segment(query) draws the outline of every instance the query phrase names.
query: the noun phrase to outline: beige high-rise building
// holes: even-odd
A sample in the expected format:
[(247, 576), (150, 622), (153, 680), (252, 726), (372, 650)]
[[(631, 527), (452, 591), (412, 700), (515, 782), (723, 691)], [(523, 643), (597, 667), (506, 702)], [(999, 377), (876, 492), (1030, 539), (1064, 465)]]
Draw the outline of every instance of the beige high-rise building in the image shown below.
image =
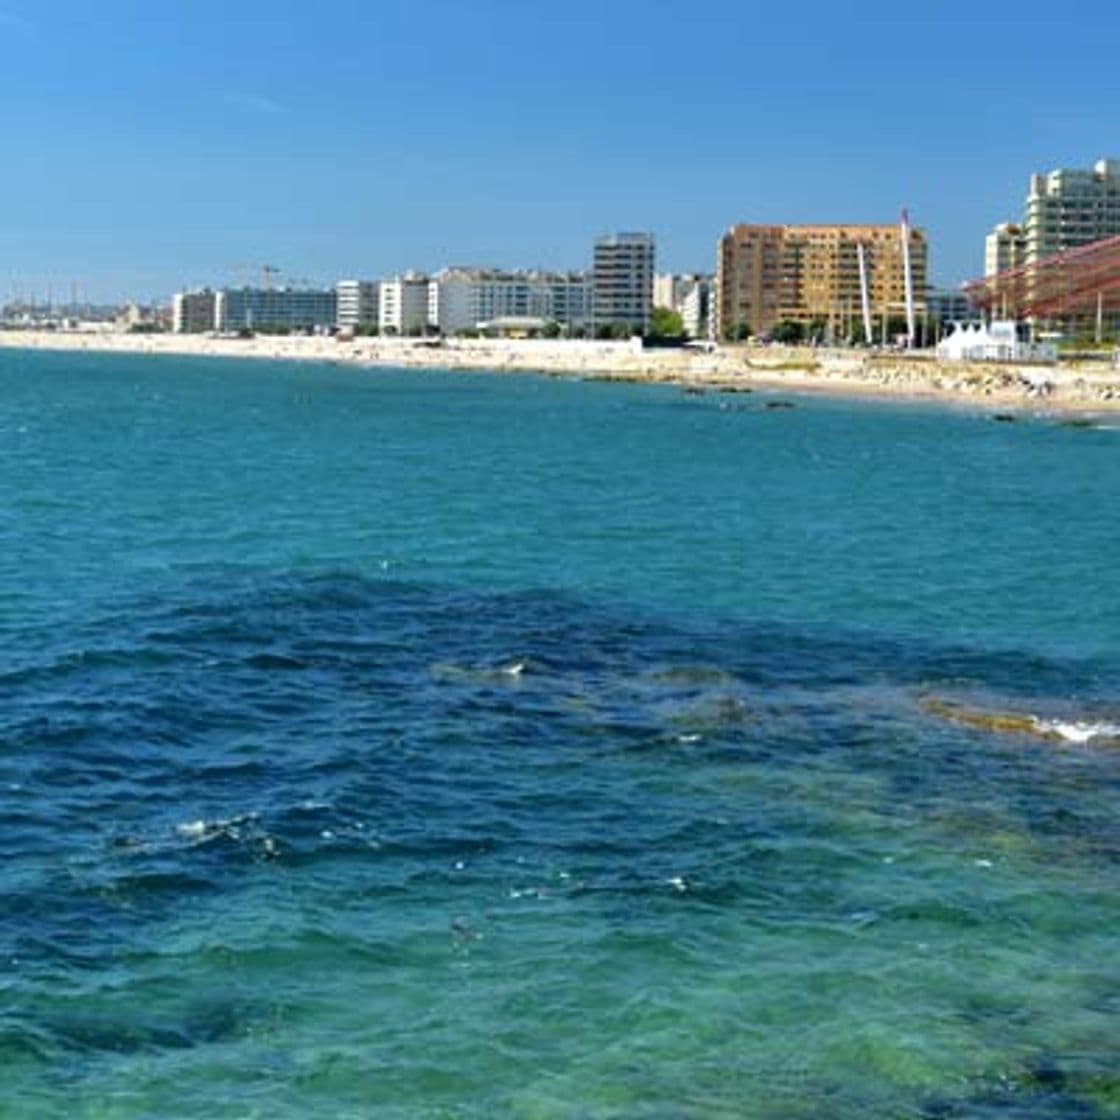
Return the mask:
[[(764, 225), (742, 224), (731, 227), (719, 242), (715, 298), (716, 338), (726, 338), (745, 329), (756, 335), (767, 333), (782, 320), (823, 327), (825, 335), (839, 340), (859, 331), (862, 313), (859, 248), (862, 244), (867, 272), (870, 310), (878, 333), (884, 321), (904, 316), (906, 297), (900, 225)], [(911, 227), (909, 240), (912, 289), (917, 315), (924, 313), (923, 298), (927, 283), (927, 241), (923, 231)]]

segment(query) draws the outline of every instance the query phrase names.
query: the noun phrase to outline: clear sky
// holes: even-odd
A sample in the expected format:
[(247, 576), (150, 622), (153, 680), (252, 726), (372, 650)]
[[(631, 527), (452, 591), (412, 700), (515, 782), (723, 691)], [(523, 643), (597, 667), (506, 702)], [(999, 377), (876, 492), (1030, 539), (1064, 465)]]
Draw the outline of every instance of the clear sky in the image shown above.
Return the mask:
[(72, 282), (95, 299), (167, 297), (180, 286), (236, 282), (242, 265), (272, 263), (287, 277), (322, 282), (453, 264), (586, 268), (595, 235), (617, 229), (649, 229), (657, 235), (659, 270), (712, 270), (719, 233), (736, 221), (894, 221), (902, 204), (930, 234), (932, 279), (952, 285), (982, 271), (983, 236), (995, 222), (1020, 217), (1030, 172), (1120, 156), (1119, 5), (1116, 0), (981, 0), (973, 5), (844, 0), (664, 2), (660, 0), (328, 0), (103, 0), (0, 0), (0, 303), (18, 290), (67, 296)]

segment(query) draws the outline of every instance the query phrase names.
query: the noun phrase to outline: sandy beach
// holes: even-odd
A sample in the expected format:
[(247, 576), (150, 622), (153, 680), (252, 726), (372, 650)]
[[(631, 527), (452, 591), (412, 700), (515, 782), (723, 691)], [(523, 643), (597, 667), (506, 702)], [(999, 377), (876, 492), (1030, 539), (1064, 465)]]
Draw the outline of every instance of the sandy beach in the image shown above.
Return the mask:
[(341, 362), (358, 366), (394, 366), (504, 372), (534, 372), (594, 379), (664, 382), (702, 390), (743, 391), (759, 388), (898, 398), (935, 399), (1001, 409), (1026, 408), (1059, 412), (1120, 411), (1120, 371), (1103, 362), (1075, 362), (1052, 365), (1018, 365), (990, 362), (953, 363), (937, 361), (933, 355), (744, 345), (721, 346), (710, 352), (699, 349), (643, 349), (633, 342), (468, 339), (430, 340), (387, 338), (338, 339), (327, 337), (259, 336), (250, 339), (220, 338), (198, 335), (0, 331), (1, 347), (16, 348)]

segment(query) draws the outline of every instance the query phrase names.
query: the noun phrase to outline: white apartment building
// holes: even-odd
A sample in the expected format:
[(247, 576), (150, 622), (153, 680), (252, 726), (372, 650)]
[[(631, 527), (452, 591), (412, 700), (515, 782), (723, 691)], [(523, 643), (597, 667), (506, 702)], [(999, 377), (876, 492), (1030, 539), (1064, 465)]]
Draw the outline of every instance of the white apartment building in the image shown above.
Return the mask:
[(1005, 222), (998, 224), (985, 240), (985, 276), (990, 276), (1024, 264), (1026, 253), (1026, 238), (1022, 227), (1014, 223)]
[(710, 277), (702, 277), (695, 280), (685, 293), (679, 308), (685, 332), (691, 338), (695, 339), (711, 337), (711, 300), (714, 280)]
[(552, 321), (569, 330), (589, 326), (591, 307), (591, 286), (587, 274), (534, 271), (511, 271), (456, 267), (443, 270), (432, 279), (429, 287), (428, 322), (447, 336), (461, 331), (482, 329), (498, 321), (521, 321), (528, 327), (540, 327)]
[(377, 326), (379, 321), (380, 291), (380, 284), (375, 281), (344, 280), (336, 283), (337, 311), (337, 326), (341, 329), (354, 330), (370, 326)]
[(1024, 223), (1027, 262), (1031, 262), (1054, 253), (1120, 234), (1120, 160), (1100, 159), (1091, 170), (1061, 169), (1031, 176)]
[(655, 275), (653, 287), (653, 306), (667, 308), (681, 315), (685, 331), (692, 338), (708, 337), (709, 329), (711, 295), (714, 278), (709, 274), (666, 274)]
[(380, 282), (379, 288), (378, 326), (381, 333), (408, 335), (423, 333), (428, 326), (429, 278), (423, 273), (409, 272)]
[(1000, 223), (987, 237), (985, 243), (985, 276), (1024, 264), (1032, 264), (1050, 255), (1120, 234), (1120, 160), (1100, 159), (1092, 169), (1057, 169), (1045, 174), (1032, 174), (1022, 223)]

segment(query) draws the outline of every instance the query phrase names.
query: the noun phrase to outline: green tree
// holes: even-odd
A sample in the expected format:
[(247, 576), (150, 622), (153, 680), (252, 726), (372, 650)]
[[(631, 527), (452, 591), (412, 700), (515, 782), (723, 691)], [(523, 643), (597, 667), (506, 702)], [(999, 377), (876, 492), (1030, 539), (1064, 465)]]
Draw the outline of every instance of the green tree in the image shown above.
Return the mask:
[(629, 339), (635, 332), (630, 323), (616, 322), (599, 323), (595, 326), (594, 337), (603, 340), (622, 340)]
[(769, 334), (775, 342), (786, 344), (796, 344), (803, 341), (805, 334), (804, 324), (798, 321), (789, 319), (778, 320)]
[(889, 315), (887, 318), (886, 329), (886, 342), (893, 344), (899, 341), (905, 341), (905, 337), (908, 329), (907, 320), (905, 315)]
[(685, 334), (682, 316), (671, 308), (665, 307), (654, 307), (651, 316), (649, 331), (649, 336), (655, 338), (682, 338)]
[(555, 339), (560, 337), (562, 332), (561, 325), (554, 320), (547, 320), (544, 324), (540, 332), (541, 336), (547, 339)]
[(742, 342), (747, 340), (752, 334), (749, 323), (738, 321), (729, 325), (724, 332), (724, 337), (726, 341), (733, 342)]

